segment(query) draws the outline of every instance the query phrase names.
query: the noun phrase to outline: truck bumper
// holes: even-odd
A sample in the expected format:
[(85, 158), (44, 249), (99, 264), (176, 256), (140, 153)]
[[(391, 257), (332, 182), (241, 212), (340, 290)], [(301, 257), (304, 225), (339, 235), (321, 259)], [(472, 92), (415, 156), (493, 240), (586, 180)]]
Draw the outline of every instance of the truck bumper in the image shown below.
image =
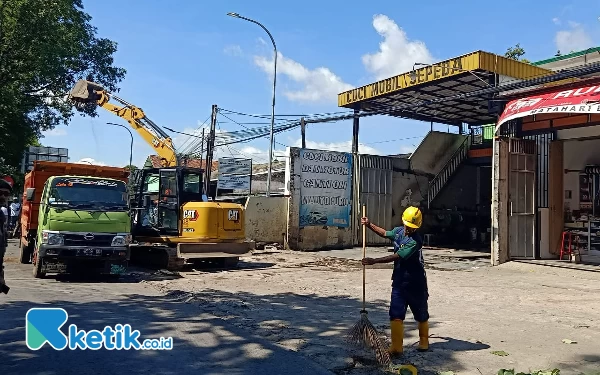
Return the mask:
[(119, 274), (124, 273), (128, 264), (129, 251), (128, 247), (97, 247), (57, 246), (41, 245), (38, 250), (38, 259), (43, 259), (42, 268), (44, 272), (55, 273), (70, 273), (75, 272), (79, 269), (83, 269), (88, 270), (92, 267), (96, 272), (108, 274)]
[(217, 258), (238, 257), (249, 253), (254, 249), (255, 245), (254, 241), (242, 241), (244, 242), (200, 243), (181, 243), (177, 245), (177, 258), (190, 259)]

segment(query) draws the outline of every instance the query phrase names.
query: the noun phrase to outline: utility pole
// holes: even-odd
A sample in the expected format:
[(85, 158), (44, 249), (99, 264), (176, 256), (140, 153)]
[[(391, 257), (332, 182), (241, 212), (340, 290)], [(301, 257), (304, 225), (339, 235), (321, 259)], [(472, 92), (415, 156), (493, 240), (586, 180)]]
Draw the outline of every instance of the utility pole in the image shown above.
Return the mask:
[(200, 158), (201, 164), (204, 158), (204, 151), (205, 133), (205, 129), (202, 129), (202, 135), (200, 149)]
[(359, 120), (358, 113), (359, 115), (359, 110), (355, 109), (354, 111), (353, 126), (352, 150), (353, 155), (358, 153), (359, 137)]
[(215, 133), (217, 117), (217, 112), (218, 108), (217, 105), (212, 105), (211, 120), (210, 130), (209, 135), (207, 142), (207, 152), (205, 173), (206, 181), (206, 187), (205, 189), (207, 197), (210, 195), (210, 181), (214, 149)]
[(305, 121), (303, 116), (300, 121), (301, 121), (301, 134), (302, 148), (306, 148), (306, 140), (305, 125), (306, 127)]

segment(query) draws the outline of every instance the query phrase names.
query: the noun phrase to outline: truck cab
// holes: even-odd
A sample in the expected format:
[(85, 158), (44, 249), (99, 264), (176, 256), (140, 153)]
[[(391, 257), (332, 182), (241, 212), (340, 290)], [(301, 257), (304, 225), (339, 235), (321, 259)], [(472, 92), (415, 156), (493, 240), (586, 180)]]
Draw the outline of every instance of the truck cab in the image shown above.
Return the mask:
[[(33, 265), (33, 275), (37, 278), (44, 277), (48, 273), (73, 273), (79, 270), (92, 271), (98, 273), (120, 275), (126, 268), (129, 255), (130, 232), (131, 226), (126, 179), (95, 176), (86, 176), (70, 174), (47, 176), (39, 170), (31, 172), (26, 177), (24, 196), (25, 201), (22, 219), (21, 260), (26, 262), (30, 252)], [(45, 179), (41, 187), (40, 179)], [(34, 204), (38, 210), (33, 210)], [(37, 218), (32, 216), (37, 212)]]

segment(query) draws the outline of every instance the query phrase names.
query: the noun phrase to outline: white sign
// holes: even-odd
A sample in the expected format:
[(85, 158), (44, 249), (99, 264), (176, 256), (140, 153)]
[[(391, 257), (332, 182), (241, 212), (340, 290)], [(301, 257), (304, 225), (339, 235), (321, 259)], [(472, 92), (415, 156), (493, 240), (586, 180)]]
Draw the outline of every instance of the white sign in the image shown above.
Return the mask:
[(217, 188), (220, 189), (246, 190), (250, 190), (251, 176), (247, 175), (222, 175), (219, 173), (217, 184)]
[(224, 175), (250, 175), (252, 171), (252, 159), (222, 158), (218, 159), (218, 166), (219, 176)]
[(352, 155), (348, 153), (301, 149), (299, 161), (301, 166), (300, 183), (300, 227), (311, 226), (329, 226), (348, 227), (350, 222), (352, 182)]

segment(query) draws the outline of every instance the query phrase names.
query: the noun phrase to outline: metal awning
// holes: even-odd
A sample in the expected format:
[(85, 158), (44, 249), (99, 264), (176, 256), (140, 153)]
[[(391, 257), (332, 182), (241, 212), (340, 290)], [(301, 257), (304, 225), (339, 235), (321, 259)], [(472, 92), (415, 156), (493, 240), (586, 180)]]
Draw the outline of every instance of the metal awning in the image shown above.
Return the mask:
[(533, 93), (510, 101), (506, 106), (496, 125), (495, 132), (505, 123), (517, 119), (521, 119), (523, 126), (527, 130), (557, 128), (579, 124), (596, 123), (600, 122), (600, 80), (596, 78), (583, 82), (578, 85), (571, 84), (537, 93)]
[(486, 52), (478, 51), (436, 63), (338, 94), (338, 106), (363, 111), (378, 111), (388, 115), (424, 121), (455, 125), (466, 123), (472, 125), (490, 124), (496, 122), (496, 115), (489, 111), (488, 102), (490, 98), (489, 94), (474, 95), (431, 104), (425, 107), (418, 107), (410, 109), (394, 110), (393, 108), (421, 102), (456, 96), (503, 84), (514, 83), (527, 79), (544, 76), (552, 73), (552, 71)]

